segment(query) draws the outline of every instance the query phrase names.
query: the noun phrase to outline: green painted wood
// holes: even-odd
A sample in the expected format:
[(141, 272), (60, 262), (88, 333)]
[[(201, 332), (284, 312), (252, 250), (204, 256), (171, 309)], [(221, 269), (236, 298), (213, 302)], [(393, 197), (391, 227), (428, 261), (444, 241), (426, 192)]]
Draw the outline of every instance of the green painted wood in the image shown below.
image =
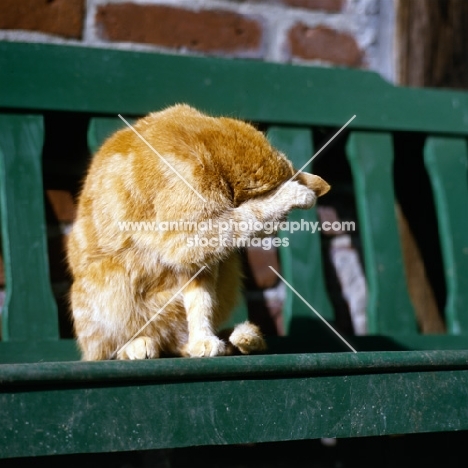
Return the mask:
[[(74, 340), (58, 340), (55, 305), (50, 290), (46, 260), (40, 160), (42, 141), (41, 118), (9, 116), (0, 118), (0, 180), (2, 232), (10, 294), (4, 321), (4, 341), (0, 343), (0, 363), (9, 363), (0, 365), (0, 458), (65, 453), (96, 452), (329, 437), (343, 437), (468, 429), (468, 340), (460, 302), (451, 311), (455, 336), (423, 336), (416, 334), (415, 318), (407, 295), (396, 226), (392, 177), (393, 152), (389, 133), (352, 133), (347, 149), (353, 172), (366, 261), (366, 274), (371, 287), (370, 312), (371, 331), (386, 336), (353, 337), (350, 341), (360, 352), (353, 354), (327, 330), (321, 329), (312, 312), (292, 293), (287, 301), (289, 337), (269, 338), (269, 355), (199, 359), (164, 359), (134, 362), (76, 362), (80, 357)], [(137, 116), (183, 100), (210, 112), (235, 116), (270, 125), (269, 138), (300, 167), (313, 153), (310, 125), (339, 127), (354, 114), (353, 128), (387, 131), (400, 130), (466, 135), (468, 128), (468, 93), (394, 88), (370, 72), (271, 64), (252, 61), (230, 60), (50, 45), (0, 42), (0, 108), (8, 109), (67, 110), (107, 117), (92, 119), (87, 140), (93, 153), (110, 133), (125, 126), (115, 115)], [(288, 235), (291, 246), (281, 251), (286, 279), (328, 320), (334, 320), (322, 278), (319, 236), (300, 232)], [(450, 208), (443, 225), (450, 226), (451, 246), (457, 274), (457, 298), (463, 283), (459, 251), (466, 226), (457, 224), (453, 210), (462, 209), (455, 194), (466, 200), (466, 165), (441, 158), (441, 153), (459, 154), (458, 144), (430, 140), (426, 149), (429, 172), (441, 164), (438, 176), (454, 180), (455, 190), (445, 182), (435, 197), (446, 197)], [(315, 211), (295, 211), (290, 219), (316, 221)], [(439, 349), (444, 351), (407, 351)]]
[(393, 148), (391, 135), (382, 133), (352, 132), (347, 145), (347, 155), (352, 169), (359, 223), (363, 244), (366, 275), (369, 290), (367, 312), (369, 333), (395, 334), (413, 333), (417, 331), (415, 314), (408, 295), (395, 210), (395, 198), (393, 184)]
[(339, 127), (356, 113), (359, 117), (350, 126), (366, 129), (421, 131), (468, 134), (468, 96), (461, 92), (398, 88), (393, 87), (374, 73), (364, 71), (266, 63), (260, 61), (165, 55), (152, 52), (123, 51), (72, 46), (0, 42), (0, 107), (11, 108), (77, 111), (116, 115), (125, 111), (129, 115), (141, 115), (178, 102), (186, 102), (210, 112), (233, 115), (253, 121), (287, 123), (298, 125), (322, 125)]
[(360, 351), (403, 351), (407, 350), (420, 351), (427, 351), (434, 350), (445, 351), (458, 350), (463, 351), (468, 349), (468, 335), (443, 335), (399, 334), (397, 335), (375, 335), (359, 337), (359, 339), (354, 338), (350, 339), (351, 343)]
[[(91, 119), (89, 125), (87, 139), (88, 137), (88, 145), (92, 154), (96, 153), (105, 140), (117, 131), (126, 127), (125, 123), (118, 117), (97, 117)], [(131, 125), (134, 121), (134, 118), (130, 121), (126, 119)]]
[(39, 339), (24, 341), (7, 341), (0, 342), (0, 370), (0, 375), (3, 370), (3, 364), (34, 363), (64, 361), (79, 361), (81, 358), (76, 341), (73, 339), (65, 339), (44, 341)]
[(447, 299), (445, 309), (445, 315), (448, 333), (459, 334), (468, 332), (468, 219), (467, 212), (468, 190), (468, 157), (466, 141), (462, 139), (429, 137), (426, 142), (424, 152), (424, 159), (432, 186), (437, 213), (445, 273), (447, 292)]
[(5, 304), (2, 311), (2, 337), (4, 341), (51, 340), (58, 340), (58, 324), (57, 307), (50, 286), (47, 251), (42, 180), (41, 158), (43, 139), (43, 122), (41, 117), (24, 115), (0, 115), (0, 202), (4, 266), (7, 286)]
[[(256, 356), (191, 360), (180, 360), (182, 368), (173, 367), (168, 374), (164, 374), (165, 360), (135, 362), (77, 363), (62, 368), (42, 367), (43, 376), (37, 374), (40, 365), (25, 365), (18, 374), (22, 381), (13, 376), (13, 386), (8, 382), (0, 387), (0, 417), (3, 421), (0, 436), (0, 451), (3, 457), (71, 453), (150, 449), (196, 445), (231, 444), (326, 437), (349, 437), (468, 429), (468, 370), (466, 353), (450, 355), (433, 353), (361, 354), (340, 353), (334, 356), (292, 356), (281, 363), (278, 373), (278, 356)], [(27, 391), (33, 384), (36, 391)], [(207, 379), (201, 379), (204, 370)]]
[[(410, 334), (381, 334), (383, 335), (345, 336), (348, 343), (359, 352), (369, 352), (428, 351), (433, 350), (445, 351), (468, 350), (468, 335), (432, 335)], [(272, 354), (317, 353), (333, 353), (351, 351), (348, 347), (338, 339), (331, 340), (330, 330), (324, 328), (320, 333), (315, 333), (313, 329), (309, 334), (300, 336), (272, 337), (267, 337), (268, 353)]]
[(246, 302), (244, 297), (241, 297), (238, 304), (233, 311), (231, 316), (226, 322), (222, 324), (221, 329), (231, 329), (236, 325), (248, 320), (248, 310)]
[(341, 353), (297, 353), (286, 355), (260, 355), (217, 357), (212, 359), (196, 358), (164, 358), (149, 360), (125, 361), (121, 360), (89, 362), (85, 361), (67, 362), (50, 362), (15, 364), (4, 364), (0, 376), (0, 392), (6, 391), (10, 387), (39, 383), (60, 387), (60, 385), (74, 385), (85, 382), (89, 383), (118, 383), (122, 381), (131, 381), (135, 383), (180, 382), (203, 380), (252, 380), (306, 376), (370, 374), (377, 372), (427, 372), (445, 370), (468, 370), (468, 350), (457, 351), (453, 350), (419, 351)]
[[(316, 210), (295, 210), (287, 217), (291, 227), (296, 224), (291, 230), (298, 228), (295, 232), (281, 231), (282, 245), (279, 250), (282, 270), (282, 275), (291, 286), (326, 320), (333, 320), (334, 316), (332, 307), (328, 297), (323, 274), (320, 234), (318, 230), (312, 233), (311, 223), (317, 227), (317, 219)], [(328, 333), (330, 341), (338, 339), (329, 331), (324, 331), (320, 320), (314, 313), (297, 295), (290, 287), (286, 286), (286, 299), (283, 311), (285, 329), (286, 333), (299, 337), (305, 335), (313, 335), (319, 333)], [(267, 135), (272, 145), (287, 155), (298, 170), (313, 156), (312, 135), (310, 129), (300, 128), (288, 128), (275, 126), (268, 129)], [(311, 173), (311, 164), (303, 170)]]
[[(443, 351), (464, 350), (468, 348), (468, 335), (388, 335), (382, 336), (372, 335), (360, 337), (346, 337), (352, 346), (360, 351), (374, 351), (378, 352), (387, 351), (402, 351), (417, 350), (422, 351), (439, 350)], [(63, 339), (56, 341), (46, 341), (10, 342), (0, 342), (0, 376), (5, 369), (4, 364), (64, 362), (67, 367), (73, 361), (79, 361), (81, 357), (75, 340), (69, 339)], [(325, 330), (319, 327), (314, 323), (310, 333), (299, 336), (295, 335), (284, 337), (266, 337), (268, 347), (267, 354), (276, 355), (286, 355), (296, 353), (318, 354), (343, 352), (349, 350), (338, 340), (333, 338), (329, 330)], [(232, 324), (226, 324), (226, 328), (240, 322), (235, 315)], [(177, 360), (176, 367), (180, 365), (180, 360)], [(316, 330), (320, 330), (320, 335)]]

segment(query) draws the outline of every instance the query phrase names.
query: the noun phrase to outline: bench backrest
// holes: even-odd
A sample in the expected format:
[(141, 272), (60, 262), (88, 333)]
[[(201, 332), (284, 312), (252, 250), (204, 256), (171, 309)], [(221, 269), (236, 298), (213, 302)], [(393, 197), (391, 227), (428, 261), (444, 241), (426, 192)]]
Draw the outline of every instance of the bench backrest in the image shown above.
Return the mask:
[[(179, 102), (185, 102), (215, 115), (228, 115), (259, 123), (276, 146), (287, 153), (297, 167), (301, 167), (314, 153), (312, 132), (316, 127), (338, 129), (354, 115), (346, 140), (345, 150), (351, 168), (369, 292), (367, 311), (369, 334), (384, 335), (396, 345), (408, 348), (434, 347), (451, 348), (463, 347), (468, 329), (468, 284), (468, 218), (465, 211), (468, 198), (467, 173), (468, 93), (400, 88), (392, 86), (373, 73), (366, 71), (282, 65), (252, 61), (232, 60), (63, 46), (2, 42), (0, 48), (0, 179), (2, 242), (7, 291), (2, 317), (1, 362), (73, 359), (78, 357), (73, 340), (60, 340), (56, 305), (50, 286), (47, 255), (41, 156), (44, 140), (44, 114), (54, 112), (74, 112), (90, 117), (88, 144), (93, 151), (113, 129), (122, 124), (116, 116), (137, 117)], [(417, 133), (424, 136), (423, 155), (436, 206), (447, 293), (445, 312), (447, 335), (428, 340), (420, 336), (407, 288), (395, 212), (394, 163), (394, 137), (396, 133), (406, 135)], [(281, 252), (285, 278), (325, 319), (332, 320), (334, 315), (324, 279), (319, 236), (297, 231), (291, 238), (290, 246)], [(289, 290), (284, 312), (289, 334), (300, 336), (308, 333), (307, 323), (317, 324), (307, 304)], [(309, 221), (317, 220), (315, 210), (291, 214)], [(376, 347), (370, 338), (361, 346)], [(62, 158), (68, 158), (66, 146)]]

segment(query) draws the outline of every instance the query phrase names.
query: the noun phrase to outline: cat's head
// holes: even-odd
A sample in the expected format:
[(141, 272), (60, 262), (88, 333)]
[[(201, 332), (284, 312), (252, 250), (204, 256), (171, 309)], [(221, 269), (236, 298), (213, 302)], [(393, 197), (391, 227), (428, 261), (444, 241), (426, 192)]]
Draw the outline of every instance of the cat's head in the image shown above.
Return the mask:
[(275, 190), (284, 183), (293, 178), (313, 191), (318, 198), (328, 192), (330, 188), (329, 184), (320, 177), (316, 175), (303, 172), (298, 173), (286, 156), (271, 145), (263, 134), (250, 125), (239, 121), (226, 122), (230, 128), (234, 127), (237, 135), (236, 150), (228, 161), (230, 173), (233, 177), (231, 181), (235, 206), (250, 198), (266, 194)]
[(250, 124), (240, 120), (226, 117), (211, 117), (185, 104), (179, 104), (157, 113), (151, 114), (149, 118), (143, 119), (136, 125), (137, 130), (143, 133), (167, 157), (172, 154), (180, 162), (190, 166), (190, 170), (177, 166), (177, 161), (171, 159), (170, 162), (175, 166), (204, 193), (220, 191), (237, 206), (251, 198), (268, 194), (292, 178), (314, 191), (317, 197), (325, 194), (331, 187), (319, 176), (302, 172), (298, 174), (286, 156), (272, 146), (263, 133)]
[(270, 144), (265, 135), (250, 124), (240, 120), (221, 117), (223, 118), (209, 118), (216, 121), (217, 130), (209, 132), (209, 136), (204, 142), (209, 151), (210, 157), (214, 160), (222, 178), (226, 181), (232, 193), (233, 202), (237, 206), (251, 198), (272, 192), (285, 182), (293, 178), (314, 191), (317, 197), (322, 196), (330, 190), (330, 185), (317, 175), (302, 172), (298, 173), (288, 158)]

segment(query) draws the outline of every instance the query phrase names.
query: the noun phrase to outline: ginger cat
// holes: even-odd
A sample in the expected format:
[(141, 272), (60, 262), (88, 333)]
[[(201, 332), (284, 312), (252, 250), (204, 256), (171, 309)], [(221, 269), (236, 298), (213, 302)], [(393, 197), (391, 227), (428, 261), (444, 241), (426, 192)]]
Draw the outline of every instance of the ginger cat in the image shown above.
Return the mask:
[[(177, 105), (141, 118), (134, 126), (139, 135), (128, 128), (118, 131), (105, 142), (92, 161), (79, 198), (77, 218), (68, 241), (67, 256), (73, 279), (71, 302), (76, 335), (84, 360), (155, 358), (163, 354), (195, 357), (225, 355), (234, 347), (246, 354), (266, 348), (260, 329), (248, 322), (236, 326), (227, 343), (217, 336), (218, 329), (228, 318), (236, 303), (241, 285), (241, 268), (236, 241), (262, 236), (261, 223), (283, 220), (293, 208), (312, 208), (317, 197), (329, 191), (329, 185), (318, 176), (302, 173), (290, 181), (296, 172), (288, 159), (271, 146), (263, 134), (247, 123), (235, 119), (209, 117), (186, 105)], [(199, 223), (193, 229), (121, 229), (124, 222), (168, 223), (172, 221)], [(196, 236), (204, 241), (194, 242)]]

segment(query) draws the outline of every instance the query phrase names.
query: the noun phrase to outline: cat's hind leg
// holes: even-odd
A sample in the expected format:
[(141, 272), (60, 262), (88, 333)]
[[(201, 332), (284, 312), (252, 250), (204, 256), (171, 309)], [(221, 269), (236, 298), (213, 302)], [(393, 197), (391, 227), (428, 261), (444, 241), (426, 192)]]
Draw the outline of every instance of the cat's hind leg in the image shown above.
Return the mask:
[(247, 321), (237, 325), (236, 325), (228, 340), (243, 354), (247, 354), (264, 351), (267, 347), (262, 334), (258, 326), (250, 322)]
[(136, 359), (159, 356), (158, 342), (152, 338), (143, 337), (144, 333), (138, 338), (132, 341), (132, 338), (145, 323), (145, 318), (135, 313), (136, 307), (134, 299), (136, 295), (124, 267), (112, 258), (103, 258), (90, 263), (87, 267), (86, 273), (75, 277), (71, 291), (71, 301), (75, 332), (82, 355), (83, 360), (103, 360), (116, 358), (125, 359)]

